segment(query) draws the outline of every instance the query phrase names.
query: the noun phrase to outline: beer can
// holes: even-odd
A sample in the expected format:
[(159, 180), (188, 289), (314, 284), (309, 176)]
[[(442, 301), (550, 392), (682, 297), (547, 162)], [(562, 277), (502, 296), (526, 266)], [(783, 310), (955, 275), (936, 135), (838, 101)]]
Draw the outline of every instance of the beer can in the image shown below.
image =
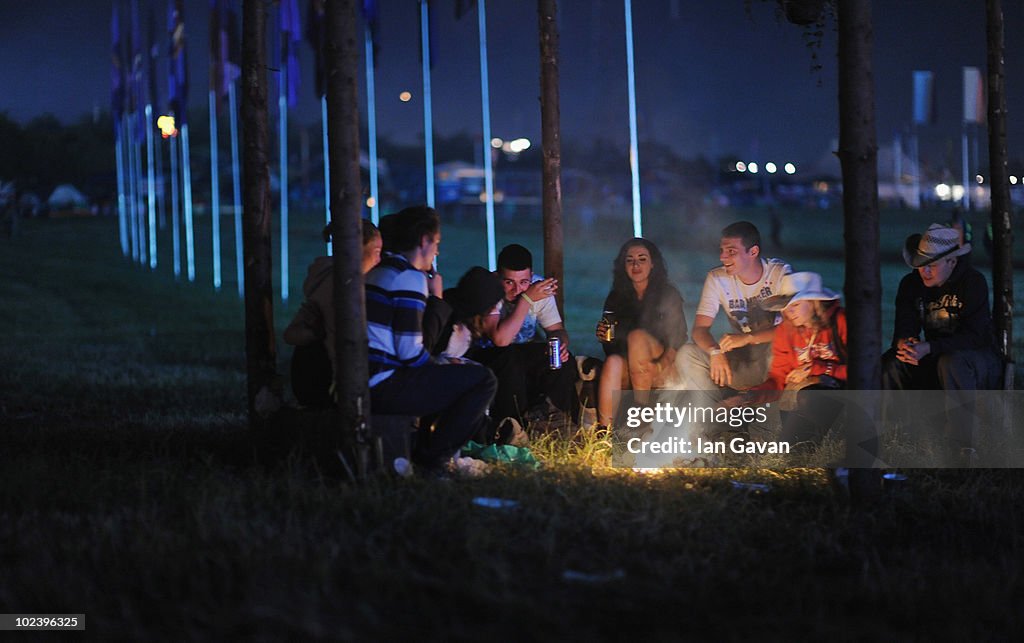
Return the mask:
[(549, 370), (561, 369), (562, 364), (560, 354), (561, 342), (559, 337), (549, 337), (548, 342)]
[(604, 333), (602, 340), (604, 342), (612, 342), (615, 338), (615, 329), (616, 321), (614, 312), (609, 310), (603, 311), (602, 321), (604, 321), (607, 327)]

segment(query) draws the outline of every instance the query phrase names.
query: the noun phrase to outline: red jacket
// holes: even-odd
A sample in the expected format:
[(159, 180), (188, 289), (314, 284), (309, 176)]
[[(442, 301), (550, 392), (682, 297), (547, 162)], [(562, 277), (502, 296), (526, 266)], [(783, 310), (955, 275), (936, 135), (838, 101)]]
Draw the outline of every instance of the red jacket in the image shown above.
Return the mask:
[[(822, 329), (815, 331), (809, 328), (794, 326), (787, 318), (775, 328), (773, 343), (773, 358), (767, 381), (751, 389), (759, 391), (776, 391), (785, 388), (786, 377), (790, 372), (809, 362), (813, 364), (809, 375), (818, 376), (826, 373), (831, 363), (831, 376), (844, 383), (847, 378), (847, 369), (846, 360), (840, 357), (840, 349), (836, 344), (833, 334), (831, 321)], [(847, 341), (847, 323), (844, 309), (836, 302), (826, 310), (825, 315), (828, 321), (835, 315), (835, 326), (843, 346), (842, 352), (845, 356)]]

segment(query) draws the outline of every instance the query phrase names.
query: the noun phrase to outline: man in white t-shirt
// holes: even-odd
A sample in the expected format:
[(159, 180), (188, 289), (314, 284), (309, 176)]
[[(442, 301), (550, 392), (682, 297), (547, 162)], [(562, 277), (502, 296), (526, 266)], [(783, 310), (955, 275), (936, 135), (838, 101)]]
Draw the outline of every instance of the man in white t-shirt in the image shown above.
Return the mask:
[[(525, 413), (533, 407), (546, 408), (545, 395), (558, 410), (570, 414), (575, 421), (580, 411), (575, 388), (576, 371), (568, 350), (569, 340), (554, 297), (558, 287), (557, 280), (533, 274), (532, 255), (528, 249), (518, 244), (511, 244), (502, 249), (498, 257), (498, 275), (505, 294), (494, 314), (488, 319), (483, 330), (484, 336), (466, 356), (490, 367), (498, 378), (499, 386), (491, 411), (492, 422), (498, 423), (507, 416), (522, 420)], [(560, 355), (561, 369), (549, 369), (548, 345), (539, 334), (541, 329), (545, 338), (559, 337), (561, 346)]]
[[(684, 390), (707, 392), (714, 403), (738, 390), (744, 390), (765, 381), (771, 362), (774, 331), (781, 318), (778, 313), (765, 310), (760, 305), (764, 299), (776, 293), (783, 275), (793, 272), (791, 267), (780, 259), (765, 259), (760, 256), (761, 242), (759, 231), (752, 223), (741, 221), (729, 225), (722, 231), (720, 247), (721, 266), (708, 272), (696, 312), (692, 335), (693, 343), (686, 344), (678, 351), (677, 362)], [(724, 310), (733, 331), (715, 339), (710, 328), (720, 308)]]

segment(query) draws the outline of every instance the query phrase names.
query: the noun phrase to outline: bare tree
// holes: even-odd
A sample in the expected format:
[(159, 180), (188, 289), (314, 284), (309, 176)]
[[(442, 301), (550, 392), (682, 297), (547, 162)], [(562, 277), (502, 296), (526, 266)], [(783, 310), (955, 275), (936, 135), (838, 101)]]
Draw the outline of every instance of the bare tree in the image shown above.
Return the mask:
[(564, 263), (562, 213), (560, 139), (559, 64), (559, 33), (557, 21), (557, 0), (538, 0), (539, 37), (541, 72), (540, 70), (543, 167), (543, 185), (542, 189), (545, 275), (556, 278), (561, 286), (556, 292), (556, 299), (559, 310), (564, 312)]
[(265, 41), (267, 3), (263, 0), (243, 0), (242, 97), (241, 113), (245, 134), (243, 159), (245, 183), (243, 194), (244, 217), (243, 221), (244, 289), (248, 409), (251, 426), (261, 424), (280, 407), (280, 383), (276, 370), (276, 345), (274, 336), (271, 243), (271, 196), (268, 163), (268, 120)]
[(363, 275), (361, 269), (361, 184), (359, 158), (358, 65), (358, 43), (356, 37), (357, 14), (354, 0), (328, 0), (326, 7), (327, 38), (325, 51), (327, 74), (328, 140), (331, 174), (330, 178), (333, 249), (333, 291), (336, 328), (336, 357), (335, 384), (343, 445), (355, 460), (357, 478), (364, 478), (368, 466), (370, 405), (368, 387), (368, 349)]
[(1000, 353), (1005, 361), (1005, 385), (1008, 390), (1013, 388), (1012, 314), (1013, 308), (1013, 291), (1011, 205), (1007, 169), (1006, 113), (1004, 60), (1004, 27), (1001, 0), (986, 0), (987, 25), (988, 121), (991, 200), (991, 221), (993, 236), (993, 316)]

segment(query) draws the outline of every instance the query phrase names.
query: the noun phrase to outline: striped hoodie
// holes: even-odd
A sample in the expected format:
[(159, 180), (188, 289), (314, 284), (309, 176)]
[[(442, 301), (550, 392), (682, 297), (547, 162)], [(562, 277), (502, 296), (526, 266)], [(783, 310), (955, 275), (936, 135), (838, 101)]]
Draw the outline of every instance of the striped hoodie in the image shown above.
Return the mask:
[(422, 366), (430, 361), (429, 353), (423, 346), (422, 322), (428, 294), (426, 274), (416, 269), (401, 255), (387, 253), (379, 264), (366, 275), (366, 307), (369, 350), (369, 386), (374, 386), (389, 377), (396, 368)]

